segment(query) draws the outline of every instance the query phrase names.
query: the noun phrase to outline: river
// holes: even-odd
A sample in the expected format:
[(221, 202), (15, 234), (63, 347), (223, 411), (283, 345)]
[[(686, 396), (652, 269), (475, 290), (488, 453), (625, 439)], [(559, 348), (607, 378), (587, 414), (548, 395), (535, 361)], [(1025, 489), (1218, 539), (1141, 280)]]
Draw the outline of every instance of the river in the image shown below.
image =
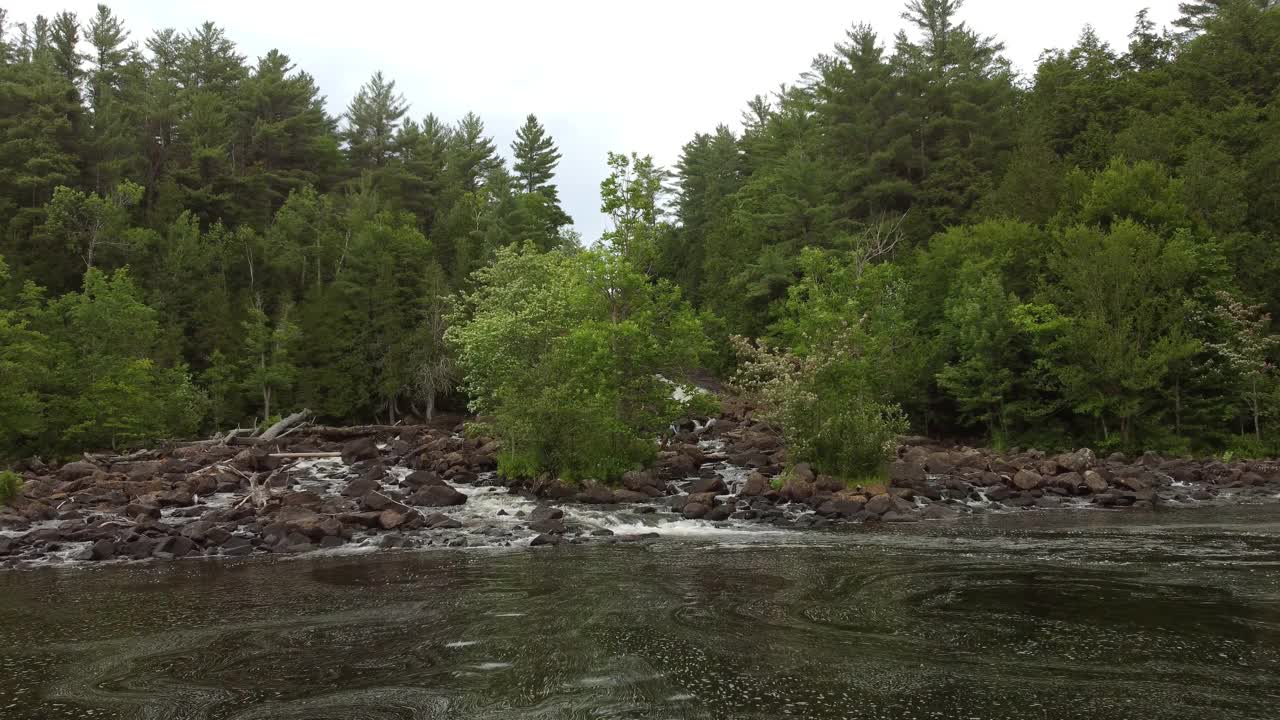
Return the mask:
[(711, 530), (677, 522), (656, 528), (667, 536), (636, 544), (389, 552), (47, 568), (0, 573), (0, 718), (252, 719), (637, 718), (1131, 719), (1280, 718), (1280, 513), (1274, 505), (1149, 513), (1093, 511), (1029, 512), (980, 516), (954, 522), (812, 531)]

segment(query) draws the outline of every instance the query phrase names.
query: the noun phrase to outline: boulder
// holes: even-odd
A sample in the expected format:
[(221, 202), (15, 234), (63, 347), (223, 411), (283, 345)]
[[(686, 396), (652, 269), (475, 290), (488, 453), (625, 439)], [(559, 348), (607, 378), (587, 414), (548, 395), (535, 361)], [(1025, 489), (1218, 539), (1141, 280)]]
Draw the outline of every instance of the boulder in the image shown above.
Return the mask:
[(398, 504), (395, 500), (380, 492), (369, 492), (360, 498), (359, 503), (362, 510), (370, 512), (380, 512)]
[(1145, 479), (1141, 477), (1131, 475), (1119, 478), (1119, 484), (1131, 491), (1135, 492), (1145, 490), (1150, 487), (1150, 483)]
[(1038, 473), (1028, 470), (1022, 470), (1015, 474), (1012, 480), (1013, 485), (1023, 491), (1041, 488), (1044, 482), (1042, 476)]
[(362, 437), (350, 441), (343, 445), (341, 451), (343, 461), (348, 464), (354, 464), (361, 461), (374, 459), (379, 457), (379, 451), (373, 437)]
[(889, 473), (891, 482), (898, 483), (910, 483), (923, 482), (926, 478), (924, 466), (918, 463), (902, 460), (898, 460), (891, 463), (889, 467)]
[(86, 461), (81, 460), (72, 462), (62, 466), (57, 472), (57, 479), (61, 481), (66, 481), (75, 480), (92, 475), (99, 470), (98, 466)]
[(139, 538), (125, 543), (117, 547), (117, 555), (136, 560), (150, 558), (158, 542), (149, 538)]
[(691, 495), (704, 493), (721, 494), (726, 491), (726, 487), (722, 477), (718, 475), (708, 478), (700, 478), (691, 484), (688, 491)]
[(341, 494), (346, 497), (357, 498), (364, 496), (374, 491), (381, 489), (381, 484), (376, 480), (368, 478), (359, 478), (348, 483)]
[(466, 495), (445, 484), (424, 487), (414, 492), (407, 500), (407, 504), (426, 507), (441, 507), (461, 505), (467, 501)]
[(530, 546), (539, 546), (558, 545), (562, 543), (564, 539), (557, 535), (545, 534), (539, 534), (530, 541)]
[(650, 496), (645, 493), (624, 489), (614, 492), (614, 501), (618, 503), (627, 504), (638, 503), (643, 502), (648, 500)]
[(847, 498), (837, 496), (821, 504), (816, 510), (818, 514), (830, 517), (852, 517), (864, 509), (864, 503)]
[(1085, 486), (1089, 492), (1096, 494), (1105, 492), (1108, 487), (1108, 483), (1098, 472), (1091, 470), (1087, 470), (1083, 475), (1083, 481)]
[(533, 531), (540, 534), (555, 535), (563, 534), (566, 530), (563, 520), (557, 519), (549, 519), (537, 520), (529, 524), (529, 528)]
[(771, 489), (769, 480), (764, 476), (758, 472), (752, 472), (748, 478), (741, 492), (742, 495), (752, 497), (759, 496)]
[(719, 506), (710, 509), (704, 516), (704, 519), (715, 522), (721, 522), (729, 519), (733, 512), (731, 508), (727, 506)]
[(436, 473), (429, 470), (416, 470), (408, 475), (404, 480), (404, 483), (416, 489), (426, 487), (447, 485)]
[(622, 484), (624, 488), (631, 491), (644, 493), (648, 495), (650, 490), (656, 490), (661, 491), (664, 485), (662, 481), (657, 478), (650, 471), (629, 471), (622, 476)]
[(220, 549), (220, 553), (225, 556), (240, 556), (247, 555), (253, 550), (252, 545), (248, 539), (241, 537), (232, 537), (221, 545)]
[(532, 523), (545, 520), (557, 520), (564, 517), (564, 513), (560, 508), (544, 505), (540, 505), (530, 512), (529, 519)]
[(706, 516), (711, 509), (709, 506), (701, 503), (692, 502), (685, 505), (682, 511), (683, 517), (687, 519), (697, 519)]
[(384, 530), (392, 530), (404, 524), (408, 518), (407, 514), (395, 509), (386, 509), (380, 513), (378, 521), (379, 526)]
[(795, 465), (791, 468), (790, 477), (798, 481), (811, 483), (816, 481), (816, 476), (809, 463), (801, 463)]
[(596, 484), (590, 484), (583, 487), (581, 491), (577, 493), (576, 498), (579, 502), (589, 504), (612, 504), (615, 500), (614, 492), (610, 489), (604, 486)]
[(428, 529), (455, 529), (463, 527), (463, 523), (442, 513), (433, 513), (425, 517), (424, 524)]
[(881, 515), (893, 509), (896, 498), (886, 493), (876, 495), (868, 500), (865, 506), (865, 510), (870, 513), (876, 515)]
[(109, 560), (116, 555), (117, 547), (115, 542), (109, 539), (103, 538), (94, 543), (91, 549), (91, 555), (90, 559), (97, 561)]
[(950, 519), (956, 517), (957, 512), (945, 506), (938, 504), (931, 504), (922, 512), (922, 518), (930, 520), (937, 520)]

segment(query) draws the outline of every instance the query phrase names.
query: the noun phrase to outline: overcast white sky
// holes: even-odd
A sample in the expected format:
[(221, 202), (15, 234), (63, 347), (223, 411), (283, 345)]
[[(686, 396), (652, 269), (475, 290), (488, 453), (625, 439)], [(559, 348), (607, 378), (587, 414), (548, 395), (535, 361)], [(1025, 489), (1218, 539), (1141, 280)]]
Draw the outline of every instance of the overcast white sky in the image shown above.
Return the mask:
[[(828, 51), (854, 22), (870, 22), (887, 42), (902, 25), (898, 0), (791, 0), (787, 2), (664, 0), (642, 2), (477, 0), (444, 2), (223, 0), (215, 3), (166, 0), (117, 0), (108, 3), (125, 21), (139, 43), (158, 28), (189, 29), (208, 19), (224, 27), (250, 61), (276, 46), (316, 78), (334, 115), (341, 113), (362, 82), (377, 68), (396, 80), (415, 118), (433, 112), (451, 122), (469, 110), (479, 113), (504, 153), (527, 112), (536, 113), (556, 139), (564, 156), (557, 176), (564, 204), (587, 242), (596, 239), (606, 223), (599, 213), (598, 188), (608, 150), (651, 153), (660, 164), (671, 165), (692, 134), (726, 123), (736, 126), (747, 99), (798, 77), (817, 53)], [(1070, 46), (1087, 23), (1105, 40), (1122, 47), (1138, 10), (1149, 6), (1152, 20), (1164, 26), (1176, 16), (1177, 0), (968, 0), (960, 14), (970, 27), (1004, 41), (1007, 55), (1021, 71), (1030, 72), (1041, 49)], [(14, 23), (66, 9), (88, 20), (97, 0), (0, 0)]]

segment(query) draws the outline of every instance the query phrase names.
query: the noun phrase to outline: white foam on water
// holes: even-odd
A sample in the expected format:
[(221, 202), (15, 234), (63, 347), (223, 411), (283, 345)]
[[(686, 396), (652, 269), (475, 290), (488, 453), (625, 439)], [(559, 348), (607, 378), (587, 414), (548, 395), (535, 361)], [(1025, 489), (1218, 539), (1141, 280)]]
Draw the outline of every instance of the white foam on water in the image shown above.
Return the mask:
[(462, 641), (453, 641), (445, 644), (445, 648), (462, 648), (480, 644), (481, 641), (475, 640), (466, 640)]

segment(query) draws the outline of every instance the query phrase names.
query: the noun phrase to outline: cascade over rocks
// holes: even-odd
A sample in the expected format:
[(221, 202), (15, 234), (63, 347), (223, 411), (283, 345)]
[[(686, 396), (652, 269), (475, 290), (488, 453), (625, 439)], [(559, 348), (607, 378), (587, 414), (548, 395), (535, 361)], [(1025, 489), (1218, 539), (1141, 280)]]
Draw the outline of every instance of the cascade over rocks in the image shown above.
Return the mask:
[[(658, 525), (687, 520), (819, 529), (860, 522), (940, 522), (978, 512), (1037, 512), (1090, 506), (1155, 511), (1162, 507), (1280, 501), (1280, 461), (1168, 458), (1146, 453), (1133, 460), (1115, 454), (1101, 460), (1088, 448), (1054, 455), (1031, 450), (1000, 453), (906, 437), (888, 467), (888, 482), (854, 489), (802, 462), (789, 463), (778, 429), (758, 420), (745, 405), (728, 403), (717, 420), (686, 429), (660, 452), (654, 468), (626, 472), (618, 483), (568, 483), (549, 476), (527, 479), (504, 478), (493, 472), (498, 448), (494, 441), (425, 427), (305, 428), (272, 442), (248, 447), (201, 443), (114, 458), (95, 454), (55, 468), (33, 460), (21, 464), (23, 485), (9, 506), (0, 509), (0, 568), (43, 562), (114, 562), (315, 551), (355, 543), (391, 547), (632, 542), (638, 538), (594, 525), (593, 517), (648, 517)], [(559, 504), (582, 504), (569, 521)], [(490, 500), (507, 496), (515, 506), (495, 507)]]

